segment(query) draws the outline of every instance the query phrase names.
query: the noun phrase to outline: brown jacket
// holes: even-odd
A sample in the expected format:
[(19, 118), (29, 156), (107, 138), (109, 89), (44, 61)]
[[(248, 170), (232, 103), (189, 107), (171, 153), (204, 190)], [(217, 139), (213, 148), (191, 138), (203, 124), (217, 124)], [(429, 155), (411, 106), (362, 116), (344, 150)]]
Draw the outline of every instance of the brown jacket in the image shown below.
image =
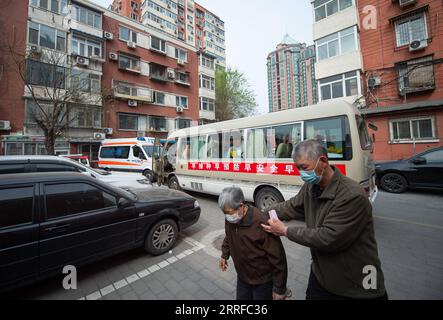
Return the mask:
[(266, 223), (269, 218), (267, 214), (263, 213), (255, 207), (249, 206), (247, 213), (243, 219), (237, 224), (233, 224), (226, 221), (225, 226), (226, 235), (222, 247), (222, 258), (227, 260), (231, 256), (233, 260), (236, 271), (240, 280), (248, 284), (254, 285), (263, 284), (273, 281), (274, 292), (278, 294), (283, 294), (286, 292), (287, 270), (287, 264), (285, 251), (280, 238), (265, 232), (261, 226), (261, 223)]
[[(311, 248), (312, 262), (312, 271), (323, 288), (334, 294), (352, 298), (374, 298), (382, 296), (385, 292), (384, 279), (375, 239), (372, 212), (372, 207), (365, 193), (358, 183), (343, 175), (333, 166), (335, 172), (330, 184), (321, 192), (316, 185), (304, 184), (299, 193), (293, 198), (274, 207), (280, 220), (298, 219), (306, 221), (306, 227), (293, 226), (288, 228), (288, 238), (297, 243)], [(369, 274), (363, 272), (365, 266), (372, 266), (376, 268), (377, 289), (365, 289), (363, 285), (365, 277)]]

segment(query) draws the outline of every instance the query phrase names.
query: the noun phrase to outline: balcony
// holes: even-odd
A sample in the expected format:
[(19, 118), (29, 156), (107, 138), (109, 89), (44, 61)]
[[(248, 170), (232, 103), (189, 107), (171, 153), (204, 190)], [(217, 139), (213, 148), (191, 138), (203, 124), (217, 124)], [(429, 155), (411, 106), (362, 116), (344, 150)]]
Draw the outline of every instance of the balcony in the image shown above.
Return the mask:
[(167, 67), (165, 67), (165, 66), (153, 63), (151, 63), (150, 78), (152, 80), (160, 81), (163, 82), (167, 82), (168, 80), (167, 71)]
[(430, 56), (398, 64), (396, 67), (398, 75), (398, 85), (399, 95), (403, 96), (407, 94), (418, 92), (433, 90), (435, 89), (435, 77), (432, 56)]
[(125, 100), (134, 100), (146, 102), (152, 103), (152, 89), (144, 87), (134, 85), (122, 82), (115, 81), (113, 91), (115, 97)]

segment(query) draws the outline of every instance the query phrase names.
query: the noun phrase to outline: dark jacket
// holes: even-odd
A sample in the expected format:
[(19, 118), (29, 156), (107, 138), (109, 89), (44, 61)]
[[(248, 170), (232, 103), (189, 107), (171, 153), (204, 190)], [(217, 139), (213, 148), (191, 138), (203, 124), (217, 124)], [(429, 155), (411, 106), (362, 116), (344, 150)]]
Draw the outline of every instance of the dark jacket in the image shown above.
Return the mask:
[[(343, 175), (334, 167), (334, 173), (331, 183), (322, 191), (315, 185), (304, 184), (299, 193), (293, 198), (274, 207), (280, 219), (285, 220), (297, 219), (306, 221), (306, 227), (293, 226), (288, 228), (288, 238), (297, 243), (311, 248), (312, 260), (312, 270), (322, 287), (328, 291), (337, 295), (354, 298), (373, 298), (382, 296), (385, 292), (384, 279), (375, 239), (372, 212), (372, 207), (363, 189), (358, 183)], [(363, 272), (364, 266), (374, 266), (377, 273), (377, 289), (365, 289), (363, 285), (364, 279), (368, 274)]]
[(222, 247), (222, 258), (227, 260), (231, 256), (233, 260), (236, 271), (240, 280), (248, 284), (255, 285), (264, 284), (273, 281), (274, 293), (281, 294), (286, 293), (287, 269), (287, 264), (285, 251), (280, 238), (265, 232), (261, 226), (261, 223), (266, 223), (269, 218), (267, 214), (263, 213), (255, 207), (249, 206), (247, 213), (243, 219), (237, 224), (233, 224), (226, 221), (225, 226), (226, 235)]

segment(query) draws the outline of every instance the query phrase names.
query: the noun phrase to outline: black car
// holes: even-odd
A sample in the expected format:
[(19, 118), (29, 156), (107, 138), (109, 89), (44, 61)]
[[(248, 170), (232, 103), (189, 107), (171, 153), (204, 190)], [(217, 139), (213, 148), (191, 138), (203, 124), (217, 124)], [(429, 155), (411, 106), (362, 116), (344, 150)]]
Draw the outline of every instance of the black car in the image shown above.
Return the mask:
[(62, 173), (2, 174), (0, 181), (0, 292), (61, 273), (64, 266), (69, 265), (79, 266), (137, 247), (144, 247), (146, 251), (154, 255), (159, 255), (170, 250), (175, 243), (179, 232), (198, 221), (201, 209), (194, 198), (180, 191), (166, 189), (136, 190), (125, 190), (110, 186), (97, 180), (79, 173)]
[(380, 163), (376, 164), (376, 177), (378, 186), (387, 192), (396, 193), (400, 193), (404, 192), (409, 188), (418, 188), (443, 189), (443, 147), (439, 147), (427, 151), (414, 156), (409, 159), (390, 162)]

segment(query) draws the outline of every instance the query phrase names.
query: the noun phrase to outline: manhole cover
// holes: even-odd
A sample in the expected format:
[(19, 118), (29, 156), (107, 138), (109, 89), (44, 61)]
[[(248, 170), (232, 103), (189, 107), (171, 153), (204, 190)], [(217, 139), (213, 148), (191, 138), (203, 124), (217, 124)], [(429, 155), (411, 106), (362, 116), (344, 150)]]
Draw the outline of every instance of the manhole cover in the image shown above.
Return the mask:
[(223, 249), (222, 248), (223, 241), (225, 237), (224, 233), (223, 235), (221, 235), (217, 237), (213, 240), (212, 245), (213, 247), (219, 250)]

